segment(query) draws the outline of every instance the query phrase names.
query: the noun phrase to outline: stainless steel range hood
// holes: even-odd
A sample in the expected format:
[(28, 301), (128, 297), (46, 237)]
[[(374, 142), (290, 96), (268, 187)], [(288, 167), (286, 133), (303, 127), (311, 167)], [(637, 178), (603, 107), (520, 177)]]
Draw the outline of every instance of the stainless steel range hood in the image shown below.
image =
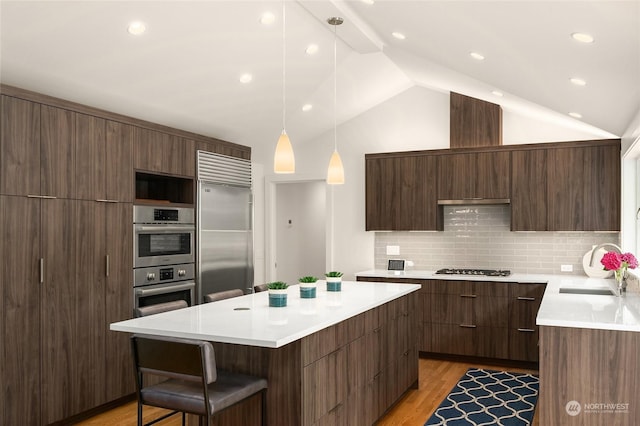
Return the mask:
[(507, 198), (503, 199), (474, 198), (467, 198), (465, 199), (452, 199), (446, 200), (442, 199), (437, 201), (438, 205), (481, 205), (504, 204), (510, 204), (510, 199)]

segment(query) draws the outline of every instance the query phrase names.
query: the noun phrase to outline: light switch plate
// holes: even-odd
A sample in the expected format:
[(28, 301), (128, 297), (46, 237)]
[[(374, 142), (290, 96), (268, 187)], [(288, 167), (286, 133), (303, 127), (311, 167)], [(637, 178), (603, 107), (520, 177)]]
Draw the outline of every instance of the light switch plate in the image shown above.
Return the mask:
[(387, 245), (386, 248), (386, 254), (389, 255), (399, 255), (400, 253), (400, 247), (396, 245)]

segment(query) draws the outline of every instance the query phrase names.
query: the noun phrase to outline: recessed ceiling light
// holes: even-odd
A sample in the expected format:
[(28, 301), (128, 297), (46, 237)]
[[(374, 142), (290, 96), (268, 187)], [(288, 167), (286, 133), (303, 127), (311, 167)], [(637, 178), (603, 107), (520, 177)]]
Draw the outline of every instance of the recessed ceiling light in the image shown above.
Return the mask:
[(302, 106), (302, 110), (303, 112), (307, 112), (311, 110), (312, 110), (313, 106), (310, 104), (306, 104)]
[(572, 38), (577, 41), (584, 43), (593, 43), (594, 41), (594, 37), (590, 35), (585, 33), (576, 32), (571, 34)]
[(470, 56), (475, 59), (479, 61), (481, 61), (485, 59), (485, 57), (481, 54), (477, 52), (470, 52)]
[(309, 44), (305, 50), (305, 51), (307, 55), (313, 55), (317, 53), (319, 49), (319, 46), (316, 44)]
[(261, 24), (266, 25), (270, 25), (274, 23), (275, 21), (275, 16), (273, 13), (269, 12), (264, 12), (266, 13), (263, 13), (260, 20)]
[(401, 40), (405, 40), (406, 38), (406, 37), (403, 33), (397, 32), (393, 32), (392, 35), (394, 37), (397, 39)]
[(373, 0), (361, 0), (361, 2), (366, 4), (371, 5), (375, 3), (375, 1)]
[(246, 74), (242, 74), (239, 79), (240, 82), (246, 84), (252, 81), (252, 75), (249, 73), (244, 73)]
[(569, 115), (574, 118), (579, 119), (583, 118), (581, 117), (583, 116), (579, 113), (575, 112), (569, 112)]
[(503, 93), (497, 90), (493, 90), (495, 91), (490, 92), (494, 95), (498, 97), (503, 97)]
[(140, 21), (135, 21), (130, 23), (127, 29), (128, 32), (133, 35), (140, 35), (144, 33), (146, 29), (146, 27), (144, 23)]
[(571, 78), (570, 81), (573, 84), (579, 86), (584, 86), (586, 85), (586, 81), (582, 79), (578, 78)]

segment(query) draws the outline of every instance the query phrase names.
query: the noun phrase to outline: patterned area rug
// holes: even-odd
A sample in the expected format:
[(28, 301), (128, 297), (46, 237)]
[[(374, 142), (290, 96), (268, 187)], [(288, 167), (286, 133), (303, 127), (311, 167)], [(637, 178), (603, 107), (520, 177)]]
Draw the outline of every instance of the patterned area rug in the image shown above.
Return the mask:
[(538, 395), (539, 383), (538, 377), (530, 374), (506, 372), (472, 368), (467, 371), (425, 424), (425, 426), (438, 425), (460, 426), (473, 425), (488, 425), (525, 426), (530, 424), (533, 418)]

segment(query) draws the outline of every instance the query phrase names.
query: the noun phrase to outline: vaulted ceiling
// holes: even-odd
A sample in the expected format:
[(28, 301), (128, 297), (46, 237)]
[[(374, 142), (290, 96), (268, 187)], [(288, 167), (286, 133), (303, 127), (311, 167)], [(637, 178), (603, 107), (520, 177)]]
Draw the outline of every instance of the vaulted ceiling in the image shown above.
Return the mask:
[[(640, 109), (640, 1), (507, 1), (301, 0), (286, 2), (286, 130), (294, 141), (304, 143), (333, 127), (334, 29), (325, 19), (341, 15), (346, 22), (337, 28), (338, 123), (349, 119), (415, 85), (443, 92), (455, 91), (503, 105), (508, 110), (547, 116), (604, 137), (622, 135)], [(283, 124), (283, 62), (282, 1), (6, 1), (0, 1), (0, 81), (8, 84), (159, 123), (251, 146), (274, 146)], [(143, 21), (147, 30), (137, 37), (128, 33), (127, 27), (133, 20)], [(577, 31), (594, 36), (593, 43), (580, 43), (570, 36)], [(260, 23), (265, 11), (274, 15), (273, 23)], [(244, 72), (253, 75), (250, 84), (238, 81)], [(319, 46), (315, 55), (304, 52), (311, 43)], [(585, 85), (571, 84), (570, 78), (584, 79)], [(480, 53), (485, 60), (472, 59), (470, 52)], [(404, 34), (404, 41), (392, 36), (393, 31)], [(301, 110), (304, 104), (313, 105), (309, 112)], [(570, 112), (582, 114), (580, 119), (569, 117)]]

